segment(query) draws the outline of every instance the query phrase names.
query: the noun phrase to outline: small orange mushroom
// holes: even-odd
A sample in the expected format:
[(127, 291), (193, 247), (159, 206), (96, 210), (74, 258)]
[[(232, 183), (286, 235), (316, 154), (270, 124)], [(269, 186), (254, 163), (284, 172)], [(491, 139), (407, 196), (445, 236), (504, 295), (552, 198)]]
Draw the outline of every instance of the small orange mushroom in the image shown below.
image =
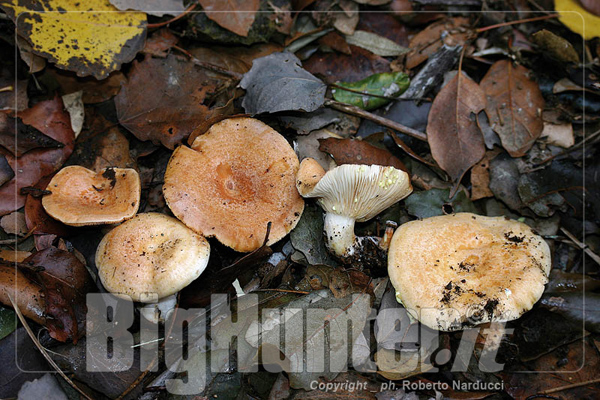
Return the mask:
[(118, 223), (133, 217), (138, 210), (140, 201), (141, 187), (139, 175), (134, 169), (123, 168), (107, 168), (98, 173), (80, 166), (68, 166), (59, 171), (48, 184), (47, 189), (51, 194), (44, 196), (41, 203), (49, 215), (65, 224), (73, 226), (80, 226)]

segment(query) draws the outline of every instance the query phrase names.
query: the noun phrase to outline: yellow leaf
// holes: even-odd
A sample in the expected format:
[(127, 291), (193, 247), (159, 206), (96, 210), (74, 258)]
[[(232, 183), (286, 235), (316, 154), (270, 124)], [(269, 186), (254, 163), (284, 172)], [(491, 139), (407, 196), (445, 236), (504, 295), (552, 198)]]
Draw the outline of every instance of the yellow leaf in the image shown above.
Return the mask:
[(108, 0), (57, 0), (40, 2), (35, 0), (0, 0), (0, 6), (15, 22), (18, 32), (32, 44), (33, 52), (46, 58), (61, 68), (76, 72), (80, 76), (94, 75), (98, 80), (107, 77), (109, 73), (120, 68), (121, 64), (131, 61), (144, 44), (146, 33), (146, 14), (139, 12), (122, 12), (110, 4)]
[(560, 21), (572, 31), (581, 35), (586, 41), (600, 36), (600, 18), (584, 9), (577, 0), (555, 0), (555, 9), (560, 15)]

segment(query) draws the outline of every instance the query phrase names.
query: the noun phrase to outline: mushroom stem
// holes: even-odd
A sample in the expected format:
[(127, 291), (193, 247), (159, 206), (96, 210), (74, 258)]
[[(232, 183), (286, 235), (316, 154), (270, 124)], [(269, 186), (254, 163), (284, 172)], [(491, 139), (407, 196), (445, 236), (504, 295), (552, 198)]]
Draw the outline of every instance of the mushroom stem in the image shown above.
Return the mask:
[(327, 240), (326, 241), (326, 245), (330, 251), (339, 257), (343, 258), (348, 257), (354, 254), (357, 242), (357, 239), (354, 232), (355, 219), (329, 212), (325, 213), (324, 229)]

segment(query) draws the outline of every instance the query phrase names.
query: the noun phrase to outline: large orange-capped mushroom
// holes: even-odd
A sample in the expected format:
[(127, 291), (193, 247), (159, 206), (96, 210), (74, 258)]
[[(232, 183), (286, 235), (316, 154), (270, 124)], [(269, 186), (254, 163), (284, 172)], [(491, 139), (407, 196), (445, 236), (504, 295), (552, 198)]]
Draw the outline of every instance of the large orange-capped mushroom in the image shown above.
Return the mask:
[(62, 169), (52, 178), (47, 187), (51, 194), (44, 196), (41, 203), (49, 215), (67, 225), (78, 226), (108, 224), (118, 223), (131, 218), (137, 213), (140, 203), (141, 187), (139, 175), (134, 169), (124, 168), (109, 168), (96, 172), (80, 166), (69, 166)]
[(296, 225), (304, 209), (304, 201), (296, 189), (295, 177), (299, 167), (299, 161), (294, 151), (284, 137), (263, 122), (252, 118), (232, 118), (216, 123), (203, 135), (196, 138), (190, 147), (180, 146), (174, 152), (168, 164), (164, 179), (163, 191), (166, 202), (174, 215), (190, 228), (207, 237), (215, 237), (222, 243), (239, 252), (250, 252), (260, 247), (263, 243), (269, 221), (271, 225), (268, 244), (273, 244), (288, 234)]

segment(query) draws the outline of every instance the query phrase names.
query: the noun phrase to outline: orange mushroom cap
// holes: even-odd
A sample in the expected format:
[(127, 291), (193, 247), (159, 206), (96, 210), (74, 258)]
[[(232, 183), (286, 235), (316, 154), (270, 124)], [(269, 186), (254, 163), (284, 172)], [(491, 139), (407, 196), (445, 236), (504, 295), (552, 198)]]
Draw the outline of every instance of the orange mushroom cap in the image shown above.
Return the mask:
[(296, 225), (303, 211), (304, 203), (296, 188), (295, 177), (299, 167), (298, 158), (286, 139), (263, 122), (252, 118), (233, 118), (218, 122), (204, 134), (195, 139), (190, 148), (181, 146), (174, 151), (166, 170), (163, 189), (165, 200), (176, 217), (189, 227), (204, 236), (215, 237), (222, 243), (237, 251), (248, 252), (259, 248), (263, 243), (269, 221), (271, 225), (268, 243), (273, 244), (288, 234)]
[(46, 189), (52, 193), (42, 198), (42, 204), (47, 213), (54, 218), (68, 225), (75, 226), (110, 224), (118, 223), (133, 217), (138, 210), (140, 201), (141, 187), (139, 175), (134, 169), (122, 168), (107, 168), (97, 173), (81, 166), (69, 166), (60, 170), (52, 179)]

